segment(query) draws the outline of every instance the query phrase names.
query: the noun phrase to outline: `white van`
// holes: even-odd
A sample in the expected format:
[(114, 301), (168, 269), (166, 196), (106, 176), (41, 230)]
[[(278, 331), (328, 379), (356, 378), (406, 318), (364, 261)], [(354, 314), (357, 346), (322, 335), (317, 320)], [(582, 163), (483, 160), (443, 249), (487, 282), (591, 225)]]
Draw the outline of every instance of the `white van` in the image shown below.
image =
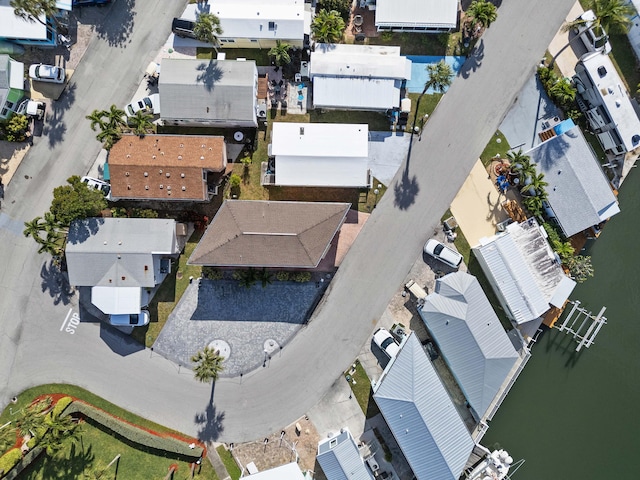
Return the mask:
[(597, 51), (607, 55), (611, 52), (611, 46), (608, 40), (608, 36), (604, 30), (599, 26), (593, 28), (593, 23), (596, 19), (596, 16), (592, 10), (588, 10), (575, 20), (582, 20), (585, 22), (573, 28), (575, 33), (580, 36), (581, 40), (589, 52), (595, 52)]

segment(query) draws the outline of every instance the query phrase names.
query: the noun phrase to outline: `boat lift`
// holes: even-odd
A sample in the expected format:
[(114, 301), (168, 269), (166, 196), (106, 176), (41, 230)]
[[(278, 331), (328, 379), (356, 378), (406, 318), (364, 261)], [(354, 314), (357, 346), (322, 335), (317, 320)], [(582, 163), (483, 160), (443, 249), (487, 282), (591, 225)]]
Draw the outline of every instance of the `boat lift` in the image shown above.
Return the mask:
[[(594, 343), (594, 340), (603, 325), (607, 324), (607, 319), (603, 315), (607, 307), (603, 307), (595, 317), (592, 312), (580, 307), (581, 303), (577, 300), (575, 301), (568, 301), (574, 305), (562, 324), (553, 327), (567, 334), (572, 334), (578, 344), (575, 350), (578, 353), (583, 347), (588, 348)], [(586, 332), (582, 335), (583, 328), (588, 325)], [(574, 329), (574, 328), (578, 324), (580, 325)]]

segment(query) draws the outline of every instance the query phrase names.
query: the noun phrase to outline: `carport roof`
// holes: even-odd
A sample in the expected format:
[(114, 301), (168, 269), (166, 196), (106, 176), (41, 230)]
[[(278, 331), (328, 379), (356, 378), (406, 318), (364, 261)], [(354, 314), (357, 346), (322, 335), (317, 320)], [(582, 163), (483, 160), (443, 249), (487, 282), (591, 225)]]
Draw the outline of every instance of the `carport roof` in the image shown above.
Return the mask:
[(190, 264), (211, 266), (287, 268), (315, 268), (324, 256), (345, 219), (350, 207), (348, 203), (302, 202), (286, 202), (227, 200), (222, 205), (189, 260)]

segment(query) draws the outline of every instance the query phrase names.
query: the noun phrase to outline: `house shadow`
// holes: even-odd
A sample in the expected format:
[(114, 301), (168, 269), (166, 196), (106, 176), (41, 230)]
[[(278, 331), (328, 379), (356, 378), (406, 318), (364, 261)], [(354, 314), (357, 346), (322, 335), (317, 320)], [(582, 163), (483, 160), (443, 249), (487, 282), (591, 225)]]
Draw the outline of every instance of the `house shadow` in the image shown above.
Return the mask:
[(67, 276), (52, 259), (42, 265), (40, 274), (41, 280), (41, 289), (43, 293), (48, 293), (53, 300), (54, 305), (60, 305), (58, 304), (68, 305), (74, 295), (74, 291), (69, 284)]
[[(129, 335), (125, 333), (118, 328), (111, 326), (104, 322), (101, 322), (100, 327), (100, 337), (109, 347), (113, 352), (122, 356), (126, 356), (140, 351), (145, 349), (144, 345), (135, 340)], [(132, 330), (134, 327), (125, 327), (122, 329)]]

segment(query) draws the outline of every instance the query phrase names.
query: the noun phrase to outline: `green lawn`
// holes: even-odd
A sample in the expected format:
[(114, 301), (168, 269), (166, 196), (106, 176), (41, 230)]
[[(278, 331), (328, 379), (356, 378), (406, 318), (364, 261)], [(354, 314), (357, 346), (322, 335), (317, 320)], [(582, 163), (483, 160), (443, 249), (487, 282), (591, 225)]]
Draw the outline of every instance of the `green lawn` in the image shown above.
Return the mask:
[(221, 445), (216, 448), (216, 450), (226, 469), (232, 480), (238, 480), (242, 473), (231, 453), (231, 452), (226, 449), (224, 445)]
[(400, 46), (401, 51), (401, 55), (429, 55), (433, 56), (456, 55), (465, 55), (469, 50), (464, 48), (461, 42), (461, 33), (457, 32), (437, 34), (431, 34), (400, 32), (381, 34), (379, 37), (371, 37), (367, 39), (367, 43), (373, 45), (381, 45)]
[(149, 310), (151, 315), (151, 321), (147, 326), (135, 328), (131, 336), (139, 342), (148, 347), (152, 346), (166, 322), (169, 315), (175, 307), (189, 284), (189, 276), (196, 278), (201, 276), (202, 266), (187, 265), (187, 261), (200, 239), (203, 233), (202, 231), (195, 231), (185, 246), (184, 252), (180, 255), (177, 265), (173, 265), (171, 275), (166, 278), (160, 287), (149, 306)]
[(505, 158), (507, 153), (511, 148), (505, 136), (498, 130), (495, 135), (489, 140), (489, 142), (482, 153), (480, 157), (483, 165), (487, 166), (491, 163), (491, 159), (495, 157), (499, 154), (501, 158)]
[(363, 412), (368, 419), (378, 414), (379, 410), (373, 399), (371, 382), (362, 366), (358, 360), (355, 361), (355, 371), (352, 375), (348, 372), (345, 373), (345, 379), (348, 374), (355, 381), (355, 385), (352, 380), (349, 384), (352, 390), (354, 396)]
[(321, 111), (319, 110), (312, 110), (310, 113), (310, 123), (333, 123), (356, 124), (369, 124), (369, 131), (387, 131), (391, 128), (389, 120), (383, 113), (360, 111), (336, 110)]
[[(69, 446), (65, 454), (69, 458), (64, 462), (43, 458), (35, 462), (39, 468), (30, 468), (28, 477), (24, 476), (20, 478), (39, 479), (59, 478), (70, 479), (80, 478), (82, 466), (92, 460), (101, 462), (106, 466), (117, 453), (121, 453), (120, 478), (133, 479), (164, 478), (169, 463), (179, 463), (180, 469), (176, 479), (187, 478), (188, 464), (184, 462), (172, 461), (136, 449), (103, 432), (98, 428), (87, 425), (87, 429), (83, 437), (83, 444), (73, 451)], [(49, 384), (28, 389), (18, 395), (16, 404), (12, 404), (0, 414), (0, 425), (16, 420), (20, 411), (40, 395), (59, 393), (76, 397), (128, 422), (159, 433), (170, 433), (185, 437), (185, 435), (136, 415), (113, 404), (98, 396), (79, 387), (65, 384)], [(147, 476), (144, 470), (134, 470), (125, 472), (124, 465), (131, 461), (138, 462), (137, 455), (141, 455), (143, 464), (151, 462), (161, 467), (153, 477)], [(195, 478), (216, 480), (218, 479), (208, 459), (203, 459), (201, 474)], [(96, 439), (94, 444), (92, 438)]]

